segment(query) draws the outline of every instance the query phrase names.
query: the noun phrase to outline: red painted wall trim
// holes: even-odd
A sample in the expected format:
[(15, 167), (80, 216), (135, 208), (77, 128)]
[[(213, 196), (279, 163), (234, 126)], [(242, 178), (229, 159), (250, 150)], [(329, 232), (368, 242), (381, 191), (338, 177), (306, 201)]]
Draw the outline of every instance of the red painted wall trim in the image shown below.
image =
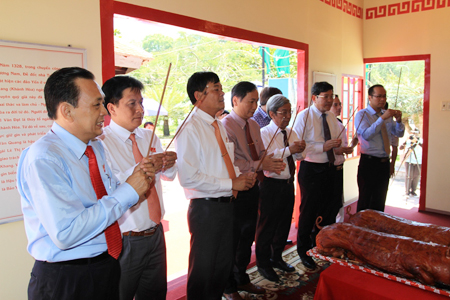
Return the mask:
[(426, 211), (426, 197), (427, 179), (428, 159), (429, 133), (429, 112), (430, 90), (430, 80), (431, 54), (426, 54), (424, 55), (398, 56), (392, 57), (364, 58), (364, 64), (371, 63), (375, 63), (398, 62), (403, 61), (424, 60), (425, 62), (424, 90), (423, 109), (423, 133), (422, 133), (424, 142), (423, 145), (422, 166), (420, 186), (421, 194), (420, 192), (419, 207), (419, 211)]
[(102, 56), (102, 82), (104, 82), (115, 75), (114, 45), (114, 33), (113, 18), (114, 14), (113, 7), (113, 0), (99, 0), (100, 5), (101, 39), (102, 48), (101, 46)]

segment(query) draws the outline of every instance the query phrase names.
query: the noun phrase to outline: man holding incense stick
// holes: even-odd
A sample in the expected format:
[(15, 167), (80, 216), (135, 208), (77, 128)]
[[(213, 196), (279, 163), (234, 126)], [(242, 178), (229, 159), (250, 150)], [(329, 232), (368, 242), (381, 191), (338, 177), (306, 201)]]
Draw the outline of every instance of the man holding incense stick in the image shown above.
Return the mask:
[[(361, 110), (356, 114), (355, 121), (358, 126), (357, 134), (361, 145), (361, 155), (358, 170), (357, 181), (358, 179), (359, 196), (357, 210), (372, 209), (384, 211), (385, 204), (390, 175), (390, 141), (392, 134), (401, 138), (404, 134), (404, 124), (402, 124), (402, 112), (398, 110), (384, 109), (386, 102), (386, 91), (382, 85), (374, 85), (368, 89), (369, 106), (365, 109)], [(392, 118), (395, 117), (395, 122)]]
[[(251, 118), (257, 107), (259, 97), (257, 87), (251, 82), (244, 81), (238, 83), (232, 88), (231, 95), (232, 105), (233, 109), (229, 115), (222, 120), (230, 141), (234, 143), (235, 147), (235, 157), (234, 164), (239, 167), (240, 172), (244, 174), (258, 172), (258, 181), (262, 182), (264, 178), (263, 170), (267, 170), (279, 174), (286, 167), (282, 160), (273, 158), (273, 154), (267, 155), (260, 165), (261, 159), (266, 149), (261, 141), (260, 126)], [(233, 245), (235, 254), (233, 268), (224, 294), (227, 299), (242, 299), (237, 291), (241, 290), (257, 294), (265, 293), (265, 289), (251, 283), (249, 276), (246, 272), (251, 256), (251, 247), (254, 240), (258, 213), (259, 193), (259, 188), (257, 183), (247, 191), (243, 191), (239, 192), (234, 205), (234, 236)]]
[(298, 117), (293, 127), (301, 138), (303, 135), (307, 145), (303, 155), (305, 159), (301, 162), (298, 177), (301, 190), (301, 202), (297, 236), (298, 252), (303, 264), (310, 269), (315, 269), (316, 265), (313, 259), (305, 253), (315, 245), (315, 238), (319, 231), (316, 222), (317, 217), (322, 216), (321, 227), (335, 222), (338, 211), (335, 209), (333, 191), (329, 186), (334, 186), (336, 170), (335, 163), (336, 159), (335, 155), (346, 153), (345, 147), (341, 147), (343, 135), (339, 136), (341, 129), (340, 124), (330, 110), (334, 100), (333, 86), (326, 82), (316, 82), (311, 89), (313, 105), (299, 113)]
[(190, 77), (187, 84), (187, 91), (192, 104), (196, 106), (190, 118), (179, 132), (175, 141), (178, 156), (179, 180), (184, 189), (186, 197), (191, 200), (188, 212), (188, 224), (191, 235), (187, 287), (187, 300), (210, 299), (221, 299), (223, 293), (233, 265), (233, 207), (238, 191), (247, 191), (255, 184), (255, 174), (241, 174), (238, 168), (233, 166), (234, 156), (234, 144), (229, 141), (225, 129), (216, 116), (217, 112), (224, 109), (224, 94), (218, 75), (212, 72), (197, 72)]
[(143, 115), (142, 96), (143, 84), (130, 76), (117, 76), (106, 81), (102, 88), (105, 94), (105, 100), (108, 111), (111, 117), (111, 122), (104, 130), (103, 143), (107, 152), (107, 160), (116, 176), (121, 180), (127, 177), (129, 172), (142, 160), (144, 155), (150, 152), (150, 159), (154, 162), (156, 175), (155, 182), (151, 187), (148, 194), (132, 207), (118, 220), (123, 236), (123, 250), (119, 260), (121, 267), (121, 274), (119, 290), (121, 300), (159, 299), (165, 299), (167, 291), (167, 275), (166, 252), (164, 233), (161, 221), (164, 216), (164, 209), (161, 179), (171, 181), (175, 178), (177, 170), (175, 162), (177, 157), (175, 152), (164, 152), (158, 137), (150, 130), (139, 128), (142, 123)]
[(265, 179), (260, 185), (260, 192), (259, 215), (257, 223), (255, 253), (259, 273), (269, 280), (275, 282), (279, 281), (279, 277), (274, 268), (287, 272), (294, 272), (295, 268), (282, 259), (282, 255), (290, 229), (295, 198), (294, 187), (294, 178), (296, 169), (295, 160), (302, 159), (302, 153), (306, 145), (304, 141), (300, 141), (295, 131), (288, 127), (292, 114), (292, 108), (289, 99), (278, 94), (271, 97), (267, 103), (267, 110), (272, 122), (261, 130), (261, 136), (268, 153), (282, 159), (286, 166), (281, 172), (264, 171)]

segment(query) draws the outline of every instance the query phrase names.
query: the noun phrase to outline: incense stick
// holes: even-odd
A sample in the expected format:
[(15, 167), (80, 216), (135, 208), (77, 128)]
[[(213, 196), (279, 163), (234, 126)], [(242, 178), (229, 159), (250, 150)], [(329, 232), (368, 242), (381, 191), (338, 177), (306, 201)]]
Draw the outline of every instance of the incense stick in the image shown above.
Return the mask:
[(358, 108), (357, 106), (348, 120), (346, 124), (341, 131), (338, 136), (337, 138), (338, 140), (340, 136), (345, 129), (348, 124), (349, 124), (351, 119)]
[(163, 100), (167, 84), (171, 68), (172, 64), (173, 63), (170, 63), (168, 69), (165, 81), (164, 87), (162, 93), (160, 102), (156, 117), (155, 121), (154, 128), (148, 150), (147, 157), (150, 155), (153, 141), (154, 138), (159, 115)]

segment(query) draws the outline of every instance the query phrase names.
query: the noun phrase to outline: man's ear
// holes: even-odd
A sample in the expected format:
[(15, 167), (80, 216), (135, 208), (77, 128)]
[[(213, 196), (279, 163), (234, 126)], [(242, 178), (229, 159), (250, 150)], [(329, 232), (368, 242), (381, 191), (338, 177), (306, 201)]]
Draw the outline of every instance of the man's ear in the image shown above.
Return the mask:
[(195, 91), (194, 94), (194, 96), (196, 100), (196, 104), (195, 104), (196, 106), (201, 105), (206, 96), (207, 95), (203, 92), (199, 91)]
[(114, 104), (110, 103), (108, 103), (107, 106), (106, 105), (108, 111), (111, 116), (116, 115), (116, 111), (115, 110), (116, 106)]
[(63, 102), (58, 106), (57, 113), (58, 114), (60, 114), (62, 118), (63, 118), (68, 121), (71, 122), (74, 120), (74, 107), (70, 104), (67, 102)]
[(236, 104), (240, 102), (240, 100), (237, 96), (233, 96), (232, 100), (233, 106), (234, 107), (238, 105), (239, 104)]
[(276, 115), (276, 114), (271, 111), (268, 111), (268, 113), (271, 119), (274, 119)]

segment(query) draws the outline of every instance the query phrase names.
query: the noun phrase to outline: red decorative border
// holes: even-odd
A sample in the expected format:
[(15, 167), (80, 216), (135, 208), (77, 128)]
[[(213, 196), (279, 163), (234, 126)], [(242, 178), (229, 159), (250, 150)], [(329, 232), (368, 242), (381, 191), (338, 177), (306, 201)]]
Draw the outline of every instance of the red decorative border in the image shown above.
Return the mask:
[(412, 0), (410, 1), (405, 1), (400, 3), (396, 3), (388, 5), (384, 5), (376, 7), (366, 8), (366, 20), (374, 19), (384, 17), (404, 14), (437, 9), (448, 7), (450, 7), (450, 0)]
[(329, 5), (345, 12), (348, 14), (361, 19), (363, 18), (363, 9), (360, 7), (355, 5), (348, 1), (344, 0), (319, 0)]

